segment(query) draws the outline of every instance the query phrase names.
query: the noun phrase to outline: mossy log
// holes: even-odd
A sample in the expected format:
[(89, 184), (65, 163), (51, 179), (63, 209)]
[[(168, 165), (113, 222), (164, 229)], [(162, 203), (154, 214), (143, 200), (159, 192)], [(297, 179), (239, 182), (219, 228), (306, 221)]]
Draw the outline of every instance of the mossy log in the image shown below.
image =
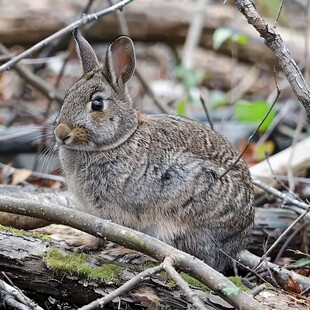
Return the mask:
[[(26, 235), (20, 232), (16, 234), (17, 231), (0, 227), (0, 268), (13, 283), (31, 297), (40, 296), (44, 299), (50, 296), (74, 306), (80, 306), (88, 303), (111, 292), (142, 270), (158, 264), (156, 261), (140, 253), (125, 249), (119, 246), (109, 243), (106, 248), (100, 251), (86, 253), (75, 253), (76, 247), (69, 245), (63, 241), (50, 241), (37, 233), (32, 235), (28, 233)], [(141, 284), (131, 291), (115, 299), (106, 309), (113, 309), (113, 304), (126, 306), (126, 309), (161, 309), (159, 305), (165, 305), (165, 309), (187, 309), (191, 306), (182, 296), (175, 283), (167, 278), (166, 274), (162, 272)], [(202, 299), (209, 300), (210, 292), (198, 281), (187, 275), (186, 279)], [(227, 303), (216, 296), (212, 296), (213, 303)]]

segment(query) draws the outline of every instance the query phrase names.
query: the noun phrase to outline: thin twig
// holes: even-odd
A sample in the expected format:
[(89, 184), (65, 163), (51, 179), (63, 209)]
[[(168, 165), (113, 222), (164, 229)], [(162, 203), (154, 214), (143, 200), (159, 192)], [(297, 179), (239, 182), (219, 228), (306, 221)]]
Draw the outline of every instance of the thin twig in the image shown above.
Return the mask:
[(188, 69), (192, 68), (193, 54), (199, 43), (201, 36), (204, 24), (204, 19), (207, 1), (208, 0), (198, 0), (195, 5), (195, 11), (192, 17), (189, 28), (184, 45), (183, 49), (182, 58), (182, 66)]
[[(263, 179), (275, 179), (279, 181), (282, 181), (282, 180), (286, 181), (288, 180), (287, 176), (280, 175), (276, 174), (272, 175), (274, 176), (267, 176), (259, 175), (255, 175), (256, 178)], [(294, 176), (294, 181), (298, 183), (310, 184), (310, 179), (303, 177), (298, 177)], [(284, 182), (280, 182), (282, 183)]]
[(264, 283), (260, 285), (251, 290), (249, 293), (250, 294), (253, 296), (255, 296), (259, 294), (261, 292), (266, 289), (266, 284)]
[[(284, 266), (285, 268), (289, 270), (304, 269), (310, 269), (310, 260), (307, 261), (299, 264), (291, 264)], [(288, 250), (289, 252), (289, 249)]]
[(276, 28), (278, 23), (279, 18), (283, 8), (284, 0), (282, 0), (280, 5), (279, 8), (276, 18), (274, 25), (274, 28)]
[[(272, 285), (279, 289), (281, 288), (274, 276), (271, 270), (269, 265), (268, 264), (266, 252), (267, 252), (267, 246), (269, 238), (268, 237), (265, 243), (264, 241), (263, 247), (263, 251), (264, 255), (261, 258), (265, 265), (264, 265), (267, 270), (268, 273), (264, 276), (267, 277), (267, 275), (269, 275), (271, 282), (272, 280)], [(254, 266), (253, 270), (257, 269)]]
[(280, 88), (279, 90), (278, 85), (275, 77), (277, 91), (277, 95), (275, 99), (270, 107), (268, 111), (264, 117), (255, 130), (248, 139), (247, 143), (245, 147), (238, 157), (234, 162), (219, 178), (221, 178), (227, 174), (238, 162), (241, 158), (251, 143), (254, 136), (257, 132), (266, 119), (269, 115), (274, 106), (278, 99), (281, 93)]
[(105, 305), (110, 302), (115, 298), (129, 291), (135, 287), (136, 285), (145, 280), (145, 278), (151, 277), (151, 276), (160, 272), (163, 270), (163, 264), (158, 265), (158, 266), (146, 269), (135, 276), (118, 288), (102, 298), (96, 300), (87, 305), (84, 306), (79, 309), (82, 310), (92, 310), (101, 308)]
[(284, 43), (282, 38), (275, 28), (271, 27), (263, 18), (257, 10), (253, 0), (234, 0), (239, 10), (245, 17), (250, 24), (259, 32), (260, 36), (264, 39), (265, 45), (271, 49), (283, 71), (293, 90), (298, 99), (303, 105), (306, 111), (308, 117), (310, 117), (310, 90), (301, 72), (288, 49)]
[(266, 151), (265, 153), (265, 158), (268, 165), (270, 171), (272, 175), (274, 180), (288, 192), (291, 196), (300, 201), (303, 201), (292, 191), (279, 179), (277, 177), (274, 172), (270, 162), (268, 153)]
[(308, 208), (299, 216), (291, 223), (279, 237), (265, 253), (260, 259), (259, 263), (253, 268), (254, 270), (261, 266), (262, 263), (271, 252), (279, 243), (288, 232), (302, 219), (306, 216), (310, 209), (310, 206), (308, 206)]
[(195, 308), (196, 307), (199, 310), (206, 310), (208, 309), (204, 304), (189, 286), (188, 284), (180, 275), (175, 269), (174, 266), (176, 263), (177, 259), (175, 259), (171, 256), (167, 257), (166, 257), (163, 263), (163, 267), (166, 272), (174, 282), (178, 285), (181, 290), (185, 295), (189, 302), (191, 302)]
[(275, 264), (278, 263), (278, 262), (282, 255), (284, 251), (288, 246), (294, 237), (303, 229), (310, 224), (310, 222), (306, 222), (301, 225), (286, 239), (284, 243), (281, 247), (277, 254), (276, 259), (275, 257), (274, 262)]
[(205, 113), (207, 118), (207, 120), (209, 123), (212, 130), (214, 131), (213, 123), (209, 114), (205, 101), (202, 95), (200, 95), (200, 100)]
[(291, 197), (291, 195), (286, 193), (281, 192), (273, 187), (255, 178), (252, 178), (252, 180), (253, 184), (274, 195), (279, 198), (283, 200), (287, 203), (287, 202), (298, 207), (302, 209), (308, 209), (310, 205), (302, 201), (298, 201), (297, 199)]
[(29, 56), (40, 49), (56, 39), (64, 35), (73, 31), (74, 29), (86, 24), (90, 23), (96, 20), (117, 10), (122, 8), (129, 3), (134, 0), (122, 0), (114, 5), (94, 13), (92, 13), (85, 15), (80, 19), (72, 23), (65, 27), (43, 40), (33, 46), (25, 51), (21, 53), (9, 61), (4, 64), (0, 66), (0, 72), (11, 69), (12, 67), (22, 59)]
[(210, 237), (212, 241), (216, 246), (222, 254), (223, 254), (238, 265), (242, 267), (250, 273), (254, 274), (257, 278), (261, 279), (264, 282), (268, 282), (263, 278), (254, 270), (243, 264), (238, 260), (234, 258), (228, 254), (224, 251), (223, 250), (220, 246), (212, 236), (210, 236)]

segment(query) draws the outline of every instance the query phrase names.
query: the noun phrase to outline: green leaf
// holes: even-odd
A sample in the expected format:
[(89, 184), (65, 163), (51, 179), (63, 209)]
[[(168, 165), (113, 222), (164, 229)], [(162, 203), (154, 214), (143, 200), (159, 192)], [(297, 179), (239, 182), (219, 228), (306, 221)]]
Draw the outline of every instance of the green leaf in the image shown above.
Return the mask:
[(186, 112), (186, 101), (184, 100), (182, 100), (178, 103), (177, 108), (177, 114), (181, 116), (185, 116)]
[[(244, 101), (238, 101), (234, 106), (234, 116), (238, 122), (243, 123), (252, 123), (259, 124), (267, 113), (270, 107), (268, 103), (265, 101), (256, 101), (252, 102)], [(264, 132), (268, 129), (272, 122), (275, 116), (275, 114), (274, 110), (272, 110), (269, 115), (261, 126), (260, 131)]]
[(236, 42), (237, 42), (238, 45), (244, 45), (248, 44), (248, 37), (246, 35), (240, 34), (236, 34), (231, 38)]
[(238, 295), (239, 291), (240, 290), (236, 287), (234, 288), (228, 288), (222, 289), (222, 293), (225, 295), (233, 295), (231, 294), (235, 295)]
[(259, 162), (260, 161), (264, 160), (266, 157), (266, 153), (270, 155), (273, 154), (273, 153), (275, 149), (275, 143), (272, 141), (267, 141), (263, 144), (256, 144), (255, 149), (254, 147), (254, 152), (253, 156), (255, 160)]
[(301, 264), (303, 264), (309, 262), (310, 262), (309, 259), (310, 258), (302, 258), (298, 260), (297, 260), (294, 262), (292, 264), (297, 266)]
[(208, 100), (208, 103), (212, 109), (215, 109), (225, 107), (229, 105), (229, 102), (226, 94), (223, 92), (219, 90), (215, 90), (210, 92), (210, 96)]
[(213, 48), (214, 50), (218, 50), (225, 41), (232, 38), (233, 32), (232, 30), (226, 27), (223, 27), (216, 29), (214, 33), (213, 34)]
[(195, 87), (199, 85), (203, 80), (205, 75), (205, 73), (203, 70), (199, 69), (190, 69), (186, 68), (181, 65), (180, 65), (176, 67), (176, 77), (183, 81), (186, 89), (188, 91), (193, 87)]

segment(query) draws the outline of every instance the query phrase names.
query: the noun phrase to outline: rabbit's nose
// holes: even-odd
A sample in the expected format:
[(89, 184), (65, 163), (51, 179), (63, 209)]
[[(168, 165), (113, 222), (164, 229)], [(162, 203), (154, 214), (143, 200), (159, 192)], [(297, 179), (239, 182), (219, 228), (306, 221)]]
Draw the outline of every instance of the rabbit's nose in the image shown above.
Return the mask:
[(58, 144), (65, 144), (65, 141), (70, 138), (71, 128), (70, 130), (69, 126), (63, 123), (61, 123), (55, 128), (54, 133), (56, 137), (56, 140)]

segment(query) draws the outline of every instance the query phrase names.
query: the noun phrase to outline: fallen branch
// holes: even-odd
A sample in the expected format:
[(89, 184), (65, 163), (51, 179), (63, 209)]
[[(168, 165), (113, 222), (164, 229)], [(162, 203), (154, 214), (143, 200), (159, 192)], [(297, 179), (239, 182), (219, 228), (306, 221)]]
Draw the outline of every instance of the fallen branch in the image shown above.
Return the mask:
[(303, 105), (306, 111), (308, 119), (310, 116), (310, 91), (302, 74), (280, 35), (275, 28), (269, 25), (263, 18), (257, 10), (253, 1), (251, 0), (235, 0), (236, 3), (239, 10), (246, 18), (249, 23), (259, 32), (260, 36), (264, 38), (265, 42), (265, 45), (269, 47), (274, 54), (292, 88), (295, 94), (298, 99)]
[[(307, 277), (298, 274), (292, 271), (290, 271), (280, 266), (273, 263), (267, 262), (268, 266), (273, 273), (273, 275), (280, 286), (287, 290), (291, 290), (295, 287), (291, 285), (295, 284), (300, 292), (306, 289), (310, 288), (310, 279)], [(242, 251), (239, 256), (239, 261), (243, 264), (250, 268), (254, 268), (260, 263), (260, 259), (258, 256), (254, 255), (247, 251)], [(266, 267), (266, 260), (261, 264)]]
[(5, 282), (0, 279), (0, 304), (1, 308), (2, 306), (6, 309), (11, 309), (11, 308), (15, 309), (26, 310), (44, 310), (36, 304), (23, 294), (22, 293), (22, 292), (15, 288), (9, 285)]
[(252, 180), (253, 184), (272, 194), (281, 199), (285, 201), (283, 202), (289, 203), (299, 208), (303, 209), (307, 209), (309, 208), (309, 204), (306, 203), (297, 199), (292, 197), (291, 194), (285, 193), (286, 192), (281, 192), (273, 187), (257, 179), (253, 178)]
[(35, 52), (39, 50), (54, 40), (60, 37), (73, 31), (74, 29), (86, 24), (90, 23), (104, 16), (124, 7), (124, 6), (133, 1), (134, 0), (121, 0), (116, 4), (100, 11), (93, 13), (85, 15), (80, 19), (72, 23), (65, 27), (43, 40), (33, 46), (25, 51), (21, 53), (4, 64), (0, 66), (0, 72), (11, 69), (14, 65), (24, 58), (30, 56)]
[[(233, 306), (238, 309), (246, 309), (251, 307), (258, 310), (265, 308), (252, 298), (253, 297), (242, 291), (221, 274), (210, 267), (197, 258), (176, 249), (154, 238), (137, 231), (122, 226), (73, 209), (62, 207), (58, 205), (49, 205), (38, 202), (4, 196), (0, 194), (0, 210), (5, 212), (14, 213), (42, 218), (52, 222), (64, 224), (86, 232), (96, 236), (144, 253), (154, 258), (159, 261), (163, 261), (168, 256), (174, 255), (178, 260), (180, 269), (184, 271), (202, 282)], [(226, 293), (230, 291), (234, 293)]]

